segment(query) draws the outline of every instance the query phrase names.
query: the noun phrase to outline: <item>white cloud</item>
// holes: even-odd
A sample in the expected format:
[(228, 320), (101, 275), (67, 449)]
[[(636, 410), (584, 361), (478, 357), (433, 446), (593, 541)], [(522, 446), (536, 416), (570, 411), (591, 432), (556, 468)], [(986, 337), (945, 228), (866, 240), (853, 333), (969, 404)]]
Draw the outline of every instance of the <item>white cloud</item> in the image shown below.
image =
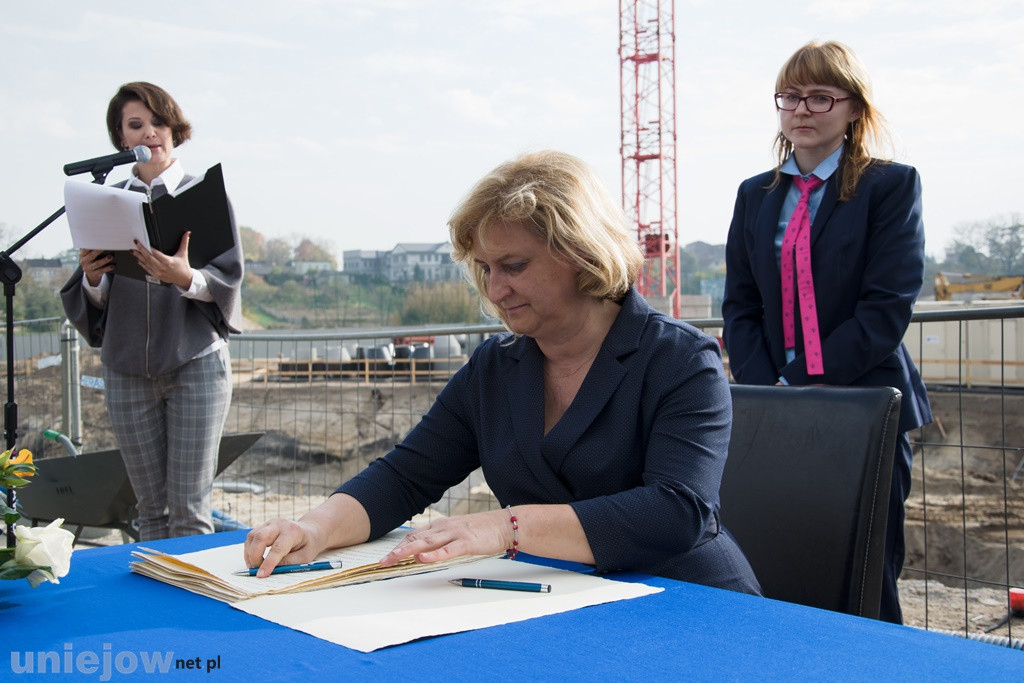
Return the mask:
[[(0, 169), (0, 187), (8, 188), (0, 208), (0, 222), (30, 228), (60, 200), (62, 163), (101, 154), (108, 149), (103, 119), (107, 100), (119, 83), (140, 78), (167, 86), (193, 122), (196, 134), (180, 155), (190, 171), (222, 162), (239, 219), (271, 236), (292, 233), (298, 224), (336, 240), (339, 249), (391, 247), (395, 241), (417, 241), (424, 230), (443, 238), (445, 215), (479, 175), (526, 148), (560, 147), (593, 164), (614, 194), (619, 192), (619, 121), (618, 4), (591, 0), (372, 0), (249, 0), (245, 3), (189, 0), (143, 12), (136, 0), (105, 0), (102, 6), (67, 0), (10, 4), (0, 25), (0, 63), (9, 64), (0, 98), (0, 149), (23, 164)], [(1019, 0), (934, 0), (788, 0), (676, 0), (677, 172), (681, 239), (724, 242), (738, 182), (771, 165), (770, 146), (777, 125), (771, 98), (776, 71), (795, 48), (813, 37), (842, 40), (856, 49), (872, 73), (879, 105), (895, 126), (901, 159), (919, 167), (925, 182), (925, 209), (929, 248), (942, 246), (955, 223), (1024, 209), (1019, 198), (1024, 179), (1016, 166), (1024, 151), (1019, 115), (1024, 108), (1024, 7)], [(55, 224), (49, 233), (55, 243), (67, 232)]]
[(421, 51), (416, 53), (406, 52), (390, 52), (368, 55), (361, 60), (361, 68), (367, 77), (415, 79), (429, 78), (439, 81), (450, 81), (464, 78), (476, 71), (472, 65), (445, 55)]
[(929, 0), (925, 2), (918, 0), (860, 0), (856, 3), (845, 0), (812, 0), (808, 3), (807, 13), (818, 18), (846, 21), (860, 19), (869, 19), (879, 24), (883, 29), (887, 17), (899, 16), (921, 18), (930, 18), (941, 17), (952, 20), (959, 20), (965, 17), (993, 18), (1009, 11), (1019, 11), (1020, 7), (1019, 0), (973, 0), (967, 3), (960, 0)]
[(44, 144), (47, 140), (66, 141), (74, 139), (80, 135), (80, 128), (72, 123), (76, 117), (66, 101), (47, 97), (27, 102), (23, 101), (15, 102), (12, 97), (0, 96), (0, 134), (28, 140), (35, 138), (37, 144)]
[(215, 46), (241, 46), (272, 49), (287, 47), (286, 43), (258, 35), (212, 28), (193, 28), (184, 23), (187, 19), (183, 16), (179, 21), (162, 21), (90, 11), (85, 11), (76, 25), (70, 28), (59, 28), (43, 23), (20, 23), (16, 20), (7, 24), (6, 31), (29, 38), (42, 38), (70, 43), (101, 45), (108, 44), (112, 37), (116, 37), (122, 47), (135, 46), (140, 52), (160, 46), (171, 46), (184, 50)]
[(505, 119), (496, 112), (491, 98), (466, 89), (452, 89), (445, 91), (445, 99), (453, 111), (464, 120), (480, 125), (492, 127), (504, 127), (507, 123)]

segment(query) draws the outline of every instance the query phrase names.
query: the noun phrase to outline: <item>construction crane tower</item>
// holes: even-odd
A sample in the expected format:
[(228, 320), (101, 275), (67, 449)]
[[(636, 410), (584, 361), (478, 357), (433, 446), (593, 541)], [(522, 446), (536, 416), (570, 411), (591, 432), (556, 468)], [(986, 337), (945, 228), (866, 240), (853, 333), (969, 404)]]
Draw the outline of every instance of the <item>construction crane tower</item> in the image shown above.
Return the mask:
[(680, 286), (676, 180), (675, 54), (674, 33), (674, 0), (620, 0), (620, 72), (622, 203), (627, 216), (635, 227), (645, 260), (637, 285), (640, 292), (654, 307), (678, 317), (680, 312)]

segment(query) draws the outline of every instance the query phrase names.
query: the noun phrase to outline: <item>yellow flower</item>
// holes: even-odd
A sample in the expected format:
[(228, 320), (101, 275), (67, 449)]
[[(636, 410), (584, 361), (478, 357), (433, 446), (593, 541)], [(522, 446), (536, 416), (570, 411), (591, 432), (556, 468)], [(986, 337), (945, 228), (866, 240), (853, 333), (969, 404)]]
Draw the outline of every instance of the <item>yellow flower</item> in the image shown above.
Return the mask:
[(13, 457), (9, 450), (0, 454), (0, 487), (11, 488), (19, 487), (27, 484), (29, 479), (35, 475), (37, 469), (33, 462), (33, 457), (31, 451), (24, 449), (19, 449)]
[(15, 457), (9, 459), (8, 464), (11, 465), (27, 465), (32, 466), (31, 469), (27, 469), (16, 473), (20, 478), (26, 478), (34, 476), (35, 472), (35, 468), (33, 464), (33, 454), (27, 449), (20, 449)]

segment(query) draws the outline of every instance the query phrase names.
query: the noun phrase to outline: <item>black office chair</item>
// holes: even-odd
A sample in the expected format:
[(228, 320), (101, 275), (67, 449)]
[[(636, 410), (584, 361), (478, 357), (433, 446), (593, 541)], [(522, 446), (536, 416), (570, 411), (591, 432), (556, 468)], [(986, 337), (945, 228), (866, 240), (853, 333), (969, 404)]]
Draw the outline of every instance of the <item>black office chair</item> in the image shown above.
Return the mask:
[(872, 618), (878, 618), (890, 487), (902, 395), (894, 388), (791, 387), (732, 385), (733, 430), (721, 488), (722, 523), (739, 541), (767, 597)]

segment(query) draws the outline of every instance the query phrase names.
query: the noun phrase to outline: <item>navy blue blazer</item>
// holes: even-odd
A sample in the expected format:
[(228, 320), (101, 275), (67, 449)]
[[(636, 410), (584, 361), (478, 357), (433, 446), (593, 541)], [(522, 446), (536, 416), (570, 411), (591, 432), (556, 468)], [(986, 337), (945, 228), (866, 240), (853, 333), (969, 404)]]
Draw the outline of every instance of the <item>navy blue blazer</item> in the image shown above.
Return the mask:
[(824, 364), (824, 376), (808, 376), (798, 315), (795, 360), (786, 363), (782, 323), (780, 271), (774, 242), (783, 201), (793, 179), (785, 174), (777, 187), (768, 191), (774, 175), (771, 171), (746, 180), (740, 185), (726, 248), (726, 284), (723, 304), (724, 338), (733, 376), (739, 383), (769, 385), (784, 377), (791, 385), (822, 384), (845, 386), (894, 386), (903, 393), (900, 426), (902, 432), (930, 423), (932, 416), (924, 384), (902, 340), (924, 280), (924, 236), (921, 215), (921, 184), (915, 168), (897, 163), (873, 163), (863, 175), (853, 200), (838, 202), (840, 171), (826, 182), (823, 198), (811, 227), (811, 261)]
[(719, 489), (731, 431), (731, 397), (716, 341), (691, 326), (657, 312), (632, 288), (574, 400), (559, 422), (545, 436), (543, 356), (533, 338), (503, 334), (483, 342), (442, 391), (429, 411), (403, 442), (339, 489), (356, 497), (368, 512), (374, 539), (425, 509), (479, 466), (500, 504), (570, 504), (578, 515), (600, 571), (634, 570), (742, 591), (760, 592), (753, 573), (733, 540), (718, 524)]

